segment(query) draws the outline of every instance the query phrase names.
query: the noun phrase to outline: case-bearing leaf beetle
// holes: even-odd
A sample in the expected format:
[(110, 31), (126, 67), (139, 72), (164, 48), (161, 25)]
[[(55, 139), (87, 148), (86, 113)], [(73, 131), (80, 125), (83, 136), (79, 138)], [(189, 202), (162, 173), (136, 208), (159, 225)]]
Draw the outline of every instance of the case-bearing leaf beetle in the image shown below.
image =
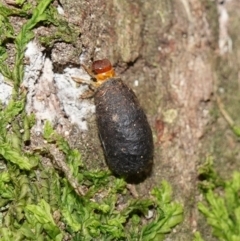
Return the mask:
[(96, 89), (94, 93), (94, 100), (96, 107), (96, 117), (99, 134), (101, 140), (108, 166), (115, 174), (131, 179), (136, 177), (143, 178), (151, 172), (153, 161), (153, 143), (152, 132), (143, 109), (141, 108), (138, 100), (133, 91), (119, 78), (115, 77), (115, 73), (109, 60), (105, 59), (93, 62), (92, 66), (92, 70), (90, 70), (83, 65), (84, 69), (96, 80), (92, 86)]

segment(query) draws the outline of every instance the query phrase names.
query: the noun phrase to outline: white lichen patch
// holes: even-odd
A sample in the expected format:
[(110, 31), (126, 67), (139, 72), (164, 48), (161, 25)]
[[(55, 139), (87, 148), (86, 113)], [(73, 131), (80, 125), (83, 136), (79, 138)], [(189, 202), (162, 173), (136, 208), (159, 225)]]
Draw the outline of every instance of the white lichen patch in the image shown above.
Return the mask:
[(29, 63), (26, 67), (25, 70), (23, 85), (28, 91), (26, 108), (27, 114), (34, 113), (36, 117), (36, 124), (33, 129), (36, 132), (42, 132), (46, 120), (50, 121), (57, 129), (61, 128), (64, 132), (69, 124), (74, 124), (78, 126), (80, 130), (87, 130), (87, 119), (95, 110), (94, 105), (88, 100), (82, 100), (79, 98), (87, 87), (82, 85), (78, 87), (76, 83), (72, 80), (71, 76), (82, 78), (87, 78), (86, 74), (75, 68), (74, 69), (68, 68), (61, 74), (53, 72), (53, 68), (51, 60), (43, 55), (41, 47), (34, 42), (28, 44), (26, 53)]
[(55, 74), (55, 82), (57, 91), (57, 95), (62, 106), (64, 111), (69, 118), (72, 124), (77, 124), (81, 130), (87, 130), (87, 118), (95, 112), (95, 107), (90, 100), (83, 100), (79, 97), (89, 88), (85, 85), (79, 85), (73, 81), (71, 77), (77, 77), (85, 80), (89, 79), (89, 76), (85, 74), (82, 70), (76, 69), (66, 68), (63, 74)]
[(64, 15), (65, 13), (64, 14), (64, 10), (59, 4), (57, 7), (57, 10), (60, 15)]
[[(42, 132), (45, 121), (48, 120), (55, 125), (55, 126), (59, 124), (64, 127), (64, 120), (63, 115), (56, 93), (54, 82), (54, 74), (52, 70), (52, 64), (50, 59), (46, 58), (46, 59), (42, 56), (41, 60), (33, 62), (32, 63), (30, 59), (30, 66), (27, 66), (31, 69), (27, 71), (24, 79), (24, 86), (27, 87), (28, 91), (27, 99), (26, 110), (28, 114), (34, 113), (36, 117), (36, 124), (33, 129), (34, 131), (38, 132)], [(39, 67), (42, 66), (42, 69)], [(36, 64), (34, 67), (34, 63)], [(38, 54), (41, 55), (41, 53)]]
[(5, 81), (4, 82), (4, 78), (0, 73), (0, 99), (1, 103), (5, 105), (8, 104), (9, 101), (11, 97), (12, 92), (12, 88), (13, 88), (11, 84)]
[(219, 19), (218, 17), (219, 23), (219, 44), (218, 42), (219, 47), (219, 51), (220, 55), (223, 55), (232, 51), (232, 40), (228, 32), (229, 22), (229, 16), (227, 8), (227, 4), (232, 0), (219, 0), (218, 3), (217, 8), (218, 6)]
[(27, 49), (25, 53), (25, 57), (28, 61), (28, 65), (25, 66), (24, 73), (24, 79), (22, 85), (23, 86), (28, 89), (26, 108), (27, 113), (31, 113), (33, 111), (32, 109), (34, 97), (36, 93), (36, 84), (38, 81), (41, 75), (43, 69), (45, 57), (43, 56), (41, 47), (35, 42), (31, 42), (27, 45)]

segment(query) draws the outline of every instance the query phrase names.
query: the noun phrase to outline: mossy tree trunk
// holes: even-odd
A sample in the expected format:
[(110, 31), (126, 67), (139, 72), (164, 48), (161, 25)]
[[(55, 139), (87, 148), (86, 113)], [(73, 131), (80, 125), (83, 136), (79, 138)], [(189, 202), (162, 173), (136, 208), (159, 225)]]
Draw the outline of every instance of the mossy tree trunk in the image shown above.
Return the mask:
[[(60, 0), (64, 15), (69, 24), (76, 29), (76, 35), (73, 40), (57, 42), (50, 48), (46, 47), (46, 52), (53, 66), (54, 73), (62, 73), (66, 67), (79, 65), (79, 56), (85, 64), (97, 59), (108, 58), (116, 68), (117, 75), (134, 90), (148, 117), (154, 136), (155, 149), (153, 175), (137, 186), (138, 193), (143, 196), (148, 195), (148, 191), (163, 179), (168, 180), (173, 186), (175, 197), (184, 204), (185, 220), (173, 235), (173, 240), (191, 240), (193, 231), (200, 229), (198, 212), (196, 206), (199, 198), (197, 168), (206, 158), (210, 154), (217, 157), (228, 156), (231, 160), (230, 169), (236, 168), (237, 152), (222, 153), (227, 148), (237, 150), (238, 146), (231, 131), (228, 135), (227, 142), (220, 133), (217, 124), (223, 129), (227, 127), (226, 122), (219, 117), (219, 122), (213, 122), (215, 117), (211, 115), (214, 106), (215, 94), (220, 86), (228, 95), (223, 95), (233, 117), (237, 120), (239, 111), (231, 100), (230, 96), (236, 96), (234, 101), (238, 103), (239, 99), (239, 52), (236, 48), (239, 44), (239, 35), (237, 31), (239, 16), (236, 9), (240, 8), (238, 0), (227, 1), (199, 0), (154, 0), (150, 1), (136, 0), (132, 1), (112, 0), (71, 1)], [(98, 159), (104, 160), (94, 121), (87, 124), (94, 127), (87, 132), (70, 131), (71, 142), (76, 144), (83, 153), (83, 157), (89, 166), (104, 165), (91, 161)], [(52, 31), (45, 27), (35, 31), (37, 37)], [(221, 158), (221, 164), (223, 168), (227, 159)], [(217, 145), (223, 147), (220, 151)], [(78, 143), (75, 139), (82, 139)], [(233, 159), (232, 153), (236, 154)]]

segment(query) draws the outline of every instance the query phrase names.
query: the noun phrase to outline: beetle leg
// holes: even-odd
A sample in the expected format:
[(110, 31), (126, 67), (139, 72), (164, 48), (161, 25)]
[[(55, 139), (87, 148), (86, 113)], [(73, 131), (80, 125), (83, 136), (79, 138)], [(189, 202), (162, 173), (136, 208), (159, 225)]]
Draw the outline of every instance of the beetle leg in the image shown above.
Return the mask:
[(81, 79), (82, 78), (72, 76), (71, 78), (77, 83), (80, 84), (89, 84), (87, 80)]
[(78, 84), (84, 84), (88, 86), (89, 88), (90, 89), (86, 91), (79, 97), (82, 99), (92, 98), (94, 96), (95, 90), (96, 90), (98, 86), (97, 83), (94, 82), (90, 83), (89, 82), (89, 81), (76, 77), (70, 77)]
[(95, 74), (91, 71), (92, 70), (83, 64), (81, 64), (81, 65), (88, 74), (92, 79), (96, 80), (96, 77)]
[(77, 83), (80, 84), (84, 84), (89, 86), (89, 90), (90, 88), (93, 92), (94, 91), (99, 87), (99, 84), (96, 82), (92, 82), (90, 83), (89, 81), (82, 79), (81, 78), (72, 76), (71, 78)]
[(87, 90), (79, 97), (82, 99), (88, 99), (93, 97), (95, 93), (96, 92), (91, 90)]

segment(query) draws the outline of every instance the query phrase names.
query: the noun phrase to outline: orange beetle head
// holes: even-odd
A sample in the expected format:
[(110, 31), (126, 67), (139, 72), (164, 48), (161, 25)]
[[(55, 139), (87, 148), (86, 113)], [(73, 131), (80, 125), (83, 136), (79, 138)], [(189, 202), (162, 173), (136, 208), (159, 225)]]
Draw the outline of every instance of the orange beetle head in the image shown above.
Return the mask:
[(92, 71), (95, 75), (95, 77), (97, 81), (100, 84), (108, 79), (113, 77), (115, 76), (115, 72), (109, 60), (107, 59), (103, 59), (101, 60), (97, 60), (93, 62), (92, 67)]

